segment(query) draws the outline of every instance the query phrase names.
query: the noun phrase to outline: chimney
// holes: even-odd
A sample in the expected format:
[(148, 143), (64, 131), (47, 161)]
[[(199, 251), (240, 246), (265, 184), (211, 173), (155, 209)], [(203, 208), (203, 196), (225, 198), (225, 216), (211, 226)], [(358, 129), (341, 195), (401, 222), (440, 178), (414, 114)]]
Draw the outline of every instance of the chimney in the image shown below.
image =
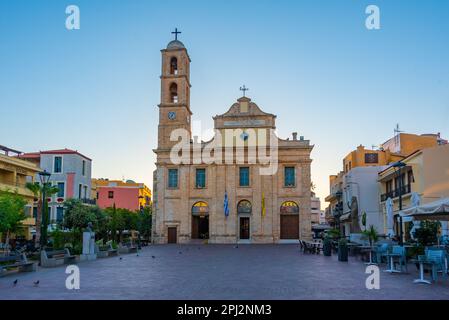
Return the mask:
[(293, 138), (293, 140), (297, 140), (297, 132), (293, 132), (292, 134)]
[(300, 141), (304, 141), (304, 136), (300, 136)]
[(198, 136), (195, 135), (194, 138), (194, 143), (197, 144), (198, 142)]

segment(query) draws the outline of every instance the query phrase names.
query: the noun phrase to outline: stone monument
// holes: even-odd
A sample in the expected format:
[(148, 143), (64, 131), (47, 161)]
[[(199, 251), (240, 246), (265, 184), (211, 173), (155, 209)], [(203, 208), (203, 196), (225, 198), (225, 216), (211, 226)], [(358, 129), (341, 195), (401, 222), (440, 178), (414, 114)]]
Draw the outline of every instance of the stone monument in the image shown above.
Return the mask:
[(90, 221), (85, 231), (83, 233), (83, 246), (82, 253), (80, 257), (81, 262), (82, 261), (86, 261), (94, 260), (97, 258), (97, 254), (95, 252), (95, 232), (92, 231), (92, 224)]

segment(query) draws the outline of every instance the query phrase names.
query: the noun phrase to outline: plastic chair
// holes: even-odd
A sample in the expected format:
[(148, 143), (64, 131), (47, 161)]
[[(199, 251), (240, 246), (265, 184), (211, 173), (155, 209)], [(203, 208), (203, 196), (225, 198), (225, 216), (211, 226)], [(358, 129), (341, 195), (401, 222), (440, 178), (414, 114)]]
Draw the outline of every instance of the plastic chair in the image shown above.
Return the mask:
[(437, 250), (434, 248), (427, 248), (425, 251), (425, 260), (431, 262), (432, 270), (432, 277), (433, 281), (437, 281), (438, 272), (441, 272), (444, 279), (447, 275), (447, 268), (445, 258), (446, 260), (446, 255), (444, 251), (440, 249), (441, 250)]
[(388, 259), (387, 255), (389, 251), (390, 247), (391, 246), (387, 243), (381, 243), (383, 244), (378, 244), (375, 250), (376, 256), (375, 254), (376, 260), (376, 262), (380, 264), (381, 262), (382, 264), (382, 258), (386, 258), (385, 259), (388, 264)]
[[(401, 273), (403, 271), (405, 266), (405, 271), (408, 272), (406, 256), (406, 252), (405, 247), (401, 246), (393, 246), (391, 252), (386, 255), (389, 258), (390, 270), (395, 270), (394, 267), (395, 260), (397, 259), (401, 269)], [(399, 272), (399, 271), (395, 271), (395, 272)]]

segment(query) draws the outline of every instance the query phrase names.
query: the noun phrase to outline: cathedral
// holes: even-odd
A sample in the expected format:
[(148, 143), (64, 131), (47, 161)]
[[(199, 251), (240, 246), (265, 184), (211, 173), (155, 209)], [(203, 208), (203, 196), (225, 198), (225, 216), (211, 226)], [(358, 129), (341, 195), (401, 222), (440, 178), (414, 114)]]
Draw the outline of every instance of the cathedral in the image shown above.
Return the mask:
[(161, 101), (159, 105), (158, 146), (154, 151), (157, 157), (156, 168), (153, 174), (153, 216), (152, 243), (193, 243), (197, 242), (220, 243), (294, 243), (311, 237), (311, 161), (310, 154), (313, 148), (309, 141), (294, 133), (287, 139), (280, 139), (273, 133), (276, 127), (276, 115), (265, 112), (246, 95), (246, 87), (241, 88), (243, 95), (224, 113), (213, 118), (215, 136), (209, 141), (200, 141), (191, 134), (191, 117), (194, 110), (190, 104), (190, 57), (184, 44), (178, 40), (176, 30), (174, 39), (162, 51)]

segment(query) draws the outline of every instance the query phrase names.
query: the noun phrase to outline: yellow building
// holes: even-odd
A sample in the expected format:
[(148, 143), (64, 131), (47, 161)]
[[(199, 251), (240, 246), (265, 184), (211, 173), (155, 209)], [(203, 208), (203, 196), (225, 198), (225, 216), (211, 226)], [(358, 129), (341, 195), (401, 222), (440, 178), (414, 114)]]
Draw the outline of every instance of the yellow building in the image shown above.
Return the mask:
[(0, 149), (6, 154), (0, 154), (0, 191), (12, 192), (16, 192), (26, 200), (28, 204), (25, 208), (28, 218), (23, 221), (24, 229), (24, 235), (27, 240), (32, 239), (32, 232), (35, 227), (36, 222), (32, 212), (32, 208), (34, 201), (34, 194), (29, 190), (25, 186), (27, 182), (34, 182), (34, 178), (41, 169), (34, 163), (9, 156), (10, 151), (16, 154), (20, 152), (1, 146)]
[(374, 166), (380, 166), (384, 165), (401, 160), (403, 156), (393, 153), (389, 150), (372, 150), (366, 149), (361, 144), (357, 149), (351, 152), (344, 157), (343, 164), (343, 172), (347, 173), (353, 168), (357, 167)]
[(392, 152), (402, 156), (407, 156), (416, 151), (440, 145), (447, 144), (448, 141), (441, 138), (439, 133), (435, 134), (423, 134), (419, 135), (407, 133), (400, 133), (383, 143), (381, 147), (383, 150)]
[[(402, 179), (402, 208), (405, 209), (411, 207), (411, 197), (412, 193), (417, 193), (420, 197), (422, 205), (439, 199), (443, 197), (449, 197), (449, 144), (445, 144), (416, 151), (401, 161), (406, 165), (400, 170), (390, 167), (379, 173), (380, 203), (384, 213), (385, 225), (386, 227), (386, 213), (385, 202), (389, 197), (393, 200), (395, 216), (399, 213), (399, 179)], [(403, 228), (406, 238), (408, 237), (405, 224)], [(397, 223), (394, 229), (397, 235), (399, 230)]]

